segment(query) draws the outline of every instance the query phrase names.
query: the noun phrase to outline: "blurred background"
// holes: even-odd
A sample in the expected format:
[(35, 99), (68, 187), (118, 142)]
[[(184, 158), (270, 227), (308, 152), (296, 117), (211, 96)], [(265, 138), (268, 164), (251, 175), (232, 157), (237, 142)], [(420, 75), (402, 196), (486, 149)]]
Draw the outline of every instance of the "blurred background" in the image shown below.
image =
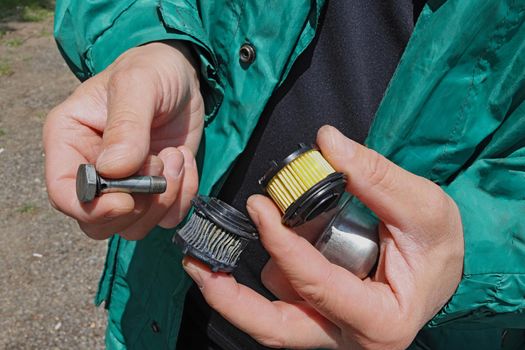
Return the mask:
[(85, 237), (75, 222), (52, 209), (47, 200), (43, 170), (44, 156), (41, 141), (41, 130), (47, 112), (67, 97), (79, 84), (60, 56), (52, 35), (54, 0), (0, 0), (0, 262), (0, 349), (103, 349), (105, 312), (102, 307), (96, 308), (93, 303), (99, 276), (104, 261), (106, 242), (96, 242)]

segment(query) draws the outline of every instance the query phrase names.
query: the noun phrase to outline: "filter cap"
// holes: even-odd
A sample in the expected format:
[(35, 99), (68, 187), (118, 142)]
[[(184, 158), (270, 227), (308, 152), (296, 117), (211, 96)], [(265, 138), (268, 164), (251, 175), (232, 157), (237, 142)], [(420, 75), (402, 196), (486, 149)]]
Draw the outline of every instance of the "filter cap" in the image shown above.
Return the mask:
[(345, 190), (346, 182), (346, 177), (343, 173), (337, 172), (331, 174), (308, 190), (293, 203), (287, 209), (282, 219), (283, 224), (292, 227), (298, 226), (314, 218), (324, 212), (328, 211), (334, 207)]
[(240, 236), (251, 240), (258, 239), (258, 234), (256, 229), (252, 222), (242, 213), (226, 203), (216, 198), (199, 195), (192, 200), (193, 205), (196, 210), (220, 227), (228, 231), (236, 234)]

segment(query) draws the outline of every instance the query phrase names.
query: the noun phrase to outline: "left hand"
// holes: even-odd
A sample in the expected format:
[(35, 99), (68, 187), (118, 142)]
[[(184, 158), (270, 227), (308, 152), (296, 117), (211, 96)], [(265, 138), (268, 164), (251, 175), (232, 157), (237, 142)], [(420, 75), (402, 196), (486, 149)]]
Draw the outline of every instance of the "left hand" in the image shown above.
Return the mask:
[(187, 257), (182, 265), (199, 286), (207, 302), (233, 324), (266, 346), (293, 348), (370, 349), (404, 349), (410, 345), (417, 333), (443, 306), (454, 292), (461, 278), (463, 258), (463, 238), (460, 214), (453, 200), (434, 183), (404, 170), (375, 152), (348, 139), (332, 127), (324, 127), (319, 130), (317, 141), (323, 154), (336, 170), (346, 173), (348, 177), (347, 191), (355, 195), (379, 216), (380, 258), (375, 275), (362, 281), (347, 270), (331, 263), (305, 239), (281, 224), (281, 214), (270, 199), (262, 196), (251, 196), (246, 207), (259, 231), (262, 243), (272, 257), (272, 274), (263, 273), (263, 281), (280, 300), (271, 302), (244, 285), (238, 284), (231, 275), (210, 272), (207, 267), (193, 259)]

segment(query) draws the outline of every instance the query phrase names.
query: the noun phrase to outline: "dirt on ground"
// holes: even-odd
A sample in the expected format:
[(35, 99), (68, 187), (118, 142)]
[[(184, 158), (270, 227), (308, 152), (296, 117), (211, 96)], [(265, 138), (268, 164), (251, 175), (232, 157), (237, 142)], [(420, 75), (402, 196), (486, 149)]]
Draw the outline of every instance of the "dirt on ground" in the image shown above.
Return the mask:
[(34, 17), (34, 21), (0, 20), (0, 239), (0, 349), (103, 349), (105, 325), (105, 312), (103, 308), (96, 308), (93, 303), (99, 276), (104, 261), (106, 242), (97, 242), (87, 238), (80, 230), (75, 222), (51, 208), (47, 200), (43, 165), (44, 157), (41, 139), (41, 130), (47, 112), (67, 97), (79, 83), (69, 70), (58, 52), (52, 34), (52, 15), (44, 13)]

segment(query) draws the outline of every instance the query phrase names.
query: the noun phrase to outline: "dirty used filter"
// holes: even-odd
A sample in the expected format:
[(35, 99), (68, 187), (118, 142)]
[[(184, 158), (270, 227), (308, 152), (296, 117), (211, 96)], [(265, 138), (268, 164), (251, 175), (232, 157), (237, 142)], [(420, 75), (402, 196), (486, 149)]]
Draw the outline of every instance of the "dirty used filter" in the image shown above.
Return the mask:
[(283, 213), (283, 223), (292, 228), (312, 219), (321, 213), (329, 210), (334, 207), (344, 190), (346, 181), (344, 174), (335, 171), (316, 147), (299, 144), (299, 149), (280, 162), (272, 161), (270, 169), (266, 173), (259, 181), (266, 191)]
[(173, 241), (181, 247), (184, 254), (188, 254), (208, 264), (214, 272), (220, 271), (227, 272), (233, 271), (237, 265), (240, 255), (250, 241), (259, 238), (256, 229), (249, 219), (242, 213), (218, 199), (204, 196), (197, 196), (192, 201), (195, 212), (188, 221), (175, 235)]

